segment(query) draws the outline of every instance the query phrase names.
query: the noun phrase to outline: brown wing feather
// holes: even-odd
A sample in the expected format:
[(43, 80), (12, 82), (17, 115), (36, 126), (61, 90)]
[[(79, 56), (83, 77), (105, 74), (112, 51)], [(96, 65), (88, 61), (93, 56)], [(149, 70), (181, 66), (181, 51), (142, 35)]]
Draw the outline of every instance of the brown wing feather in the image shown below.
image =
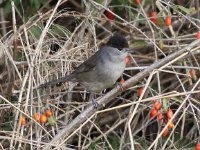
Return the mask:
[(79, 66), (76, 68), (74, 72), (71, 73), (74, 74), (79, 74), (85, 72), (87, 72), (91, 70), (94, 70), (96, 66), (97, 62), (99, 59), (95, 59), (100, 57), (98, 57), (98, 56), (100, 52), (100, 50), (98, 51), (92, 56), (84, 62)]

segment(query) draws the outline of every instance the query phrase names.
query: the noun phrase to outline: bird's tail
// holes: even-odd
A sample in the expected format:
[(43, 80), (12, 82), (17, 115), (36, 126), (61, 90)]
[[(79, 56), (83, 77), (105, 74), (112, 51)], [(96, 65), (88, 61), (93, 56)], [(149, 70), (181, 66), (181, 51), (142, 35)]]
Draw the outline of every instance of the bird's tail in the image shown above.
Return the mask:
[(69, 76), (65, 76), (51, 81), (43, 84), (39, 85), (39, 88), (44, 88), (50, 86), (57, 85), (55, 84), (62, 83), (68, 81), (75, 81), (75, 79), (73, 75), (67, 75)]

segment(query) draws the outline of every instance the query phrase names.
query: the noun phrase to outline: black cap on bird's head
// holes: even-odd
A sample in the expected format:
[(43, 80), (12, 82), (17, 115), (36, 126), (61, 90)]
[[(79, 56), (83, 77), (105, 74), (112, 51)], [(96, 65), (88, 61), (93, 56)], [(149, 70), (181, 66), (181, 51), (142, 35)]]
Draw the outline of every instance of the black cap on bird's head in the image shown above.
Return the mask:
[(128, 42), (127, 41), (122, 35), (116, 34), (112, 36), (109, 40), (106, 45), (116, 48), (120, 50), (122, 50), (124, 48), (129, 48)]

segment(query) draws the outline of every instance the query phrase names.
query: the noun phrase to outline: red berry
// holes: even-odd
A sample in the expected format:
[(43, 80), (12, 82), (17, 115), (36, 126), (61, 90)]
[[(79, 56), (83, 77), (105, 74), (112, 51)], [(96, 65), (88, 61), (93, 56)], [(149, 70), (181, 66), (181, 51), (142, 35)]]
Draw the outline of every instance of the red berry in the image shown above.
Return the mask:
[(200, 31), (198, 31), (196, 35), (196, 39), (197, 37), (199, 40), (200, 36)]
[(196, 150), (200, 150), (200, 144), (198, 142), (196, 145)]
[(172, 19), (170, 16), (168, 16), (165, 18), (165, 22), (166, 26), (170, 26), (172, 22), (171, 18)]
[(135, 0), (135, 3), (138, 5), (143, 1), (141, 0)]
[(47, 110), (46, 112), (46, 116), (49, 117), (53, 115), (52, 111), (51, 110)]
[(120, 81), (121, 85), (122, 84), (126, 81), (122, 79)]
[(162, 134), (163, 137), (166, 137), (168, 133), (168, 128), (166, 128), (164, 132)]
[(157, 115), (158, 111), (156, 109), (152, 109), (150, 113), (150, 118), (153, 118)]
[(154, 107), (156, 110), (160, 110), (161, 106), (161, 105), (160, 101), (156, 100), (154, 103)]
[(153, 11), (149, 13), (151, 14), (149, 16), (151, 17), (150, 20), (155, 23), (157, 20), (156, 15), (157, 17), (157, 12)]
[(47, 118), (46, 115), (42, 114), (41, 116), (40, 114), (40, 122), (42, 123), (46, 123), (47, 122)]
[(21, 118), (21, 125), (26, 125), (26, 119), (23, 115)]
[(169, 109), (166, 114), (168, 119), (171, 119), (173, 116), (173, 111), (170, 109)]
[(196, 71), (194, 69), (190, 69), (189, 74), (190, 72), (190, 76), (191, 78), (195, 76), (196, 75)]
[(39, 117), (40, 118), (38, 114), (34, 114), (34, 119), (37, 121), (39, 121)]
[(139, 98), (141, 96), (143, 92), (143, 88), (139, 88), (138, 93)]
[(173, 122), (170, 122), (168, 126), (168, 127), (172, 129), (174, 126)]
[(104, 14), (105, 14), (108, 19), (113, 20), (115, 19), (115, 16), (114, 16), (112, 11), (110, 10), (105, 10)]

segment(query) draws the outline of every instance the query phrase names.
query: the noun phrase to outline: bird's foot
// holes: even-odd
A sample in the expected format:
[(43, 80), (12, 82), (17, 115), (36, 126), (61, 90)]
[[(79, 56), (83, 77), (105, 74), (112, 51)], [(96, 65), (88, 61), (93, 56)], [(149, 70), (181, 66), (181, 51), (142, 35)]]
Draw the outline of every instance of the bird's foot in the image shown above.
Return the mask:
[(99, 108), (100, 106), (100, 104), (95, 100), (97, 99), (92, 98), (92, 103), (95, 109)]
[(115, 84), (116, 85), (114, 86), (122, 92), (124, 91), (124, 90), (121, 83), (120, 82), (116, 82)]

